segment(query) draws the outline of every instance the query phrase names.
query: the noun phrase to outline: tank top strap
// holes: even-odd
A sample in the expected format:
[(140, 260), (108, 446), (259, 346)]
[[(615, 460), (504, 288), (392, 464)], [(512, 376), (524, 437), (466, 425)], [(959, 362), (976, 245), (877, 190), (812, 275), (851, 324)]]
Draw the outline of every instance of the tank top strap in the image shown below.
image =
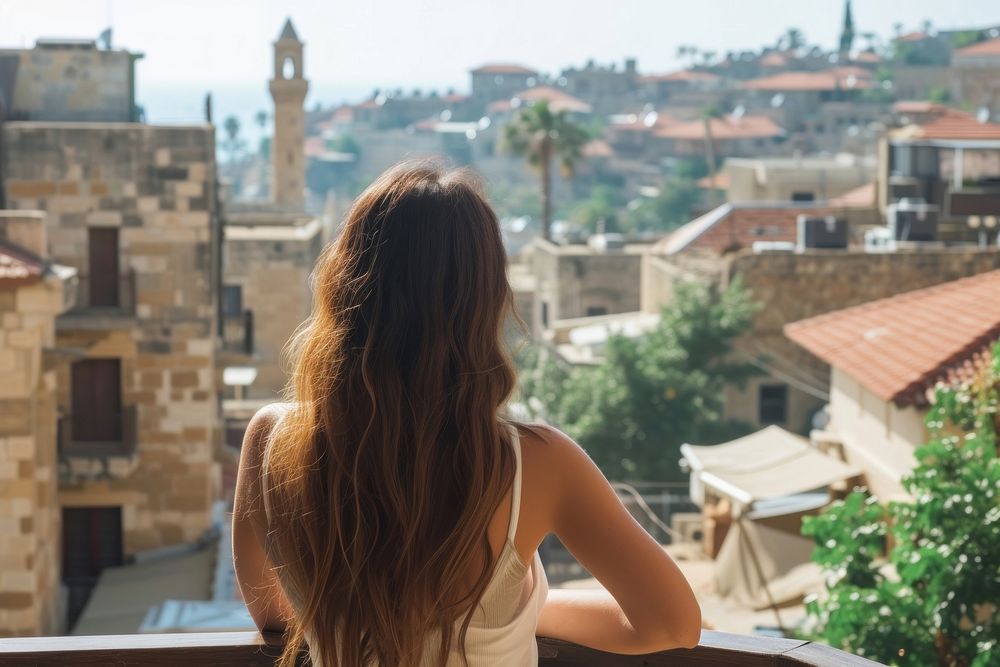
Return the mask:
[(510, 425), (512, 436), (511, 444), (514, 452), (516, 467), (512, 487), (511, 513), (509, 524), (507, 540), (512, 543), (516, 534), (520, 510), (522, 469), (522, 456), (519, 433), (516, 426)]

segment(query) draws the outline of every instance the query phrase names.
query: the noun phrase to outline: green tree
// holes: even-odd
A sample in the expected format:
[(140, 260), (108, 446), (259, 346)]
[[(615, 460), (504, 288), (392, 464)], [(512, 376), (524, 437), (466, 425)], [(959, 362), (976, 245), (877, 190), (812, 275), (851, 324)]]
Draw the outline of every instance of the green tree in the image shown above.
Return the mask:
[(602, 361), (596, 366), (566, 366), (546, 348), (522, 355), (521, 394), (530, 412), (565, 430), (584, 447), (609, 478), (623, 480), (681, 480), (679, 446), (685, 442), (712, 444), (749, 431), (749, 426), (724, 420), (722, 414), (724, 386), (741, 382), (756, 372), (748, 365), (729, 360), (733, 339), (748, 329), (755, 307), (738, 281), (725, 290), (694, 283), (677, 284), (675, 300), (663, 308), (658, 326), (644, 337), (630, 338), (614, 335), (608, 339)]
[(520, 110), (511, 122), (504, 128), (503, 141), (505, 149), (526, 159), (528, 163), (539, 170), (542, 196), (542, 234), (545, 239), (551, 239), (552, 205), (551, 181), (553, 161), (558, 158), (563, 174), (571, 176), (583, 146), (589, 138), (586, 132), (564, 112), (552, 112), (546, 101), (540, 101)]
[(240, 136), (240, 120), (234, 115), (230, 115), (224, 121), (223, 127), (225, 132), (226, 137), (223, 145), (229, 156), (229, 162), (234, 163), (245, 148), (245, 143)]
[(624, 198), (621, 189), (605, 185), (597, 185), (590, 190), (590, 196), (586, 199), (577, 203), (569, 214), (569, 220), (578, 227), (591, 233), (596, 233), (601, 222), (604, 226), (604, 232), (615, 232), (620, 230), (618, 221), (624, 202)]
[[(991, 365), (969, 386), (939, 390), (926, 421), (931, 440), (914, 452), (918, 463), (903, 484), (914, 500), (890, 503), (886, 509), (858, 490), (817, 517), (804, 521), (803, 532), (817, 540), (813, 558), (827, 574), (827, 593), (807, 605), (818, 636), (832, 645), (889, 664), (913, 666), (982, 667), (1000, 664), (1000, 459), (997, 454), (1000, 395), (1000, 343), (993, 348)], [(881, 557), (886, 533), (893, 537), (887, 568)]]
[(266, 158), (270, 156), (270, 139), (266, 135), (267, 125), (270, 117), (266, 110), (259, 110), (255, 115), (255, 121), (260, 129), (261, 137), (259, 142), (258, 151), (260, 155)]
[(692, 208), (700, 201), (701, 193), (694, 180), (674, 176), (667, 179), (656, 196), (642, 200), (628, 212), (622, 221), (621, 227), (629, 231), (670, 231), (690, 221)]

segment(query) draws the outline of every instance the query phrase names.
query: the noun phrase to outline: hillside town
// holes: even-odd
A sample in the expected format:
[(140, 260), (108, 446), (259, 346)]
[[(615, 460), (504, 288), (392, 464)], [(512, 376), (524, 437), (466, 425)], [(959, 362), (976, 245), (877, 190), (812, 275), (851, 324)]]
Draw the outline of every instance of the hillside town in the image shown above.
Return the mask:
[[(234, 583), (228, 524), (243, 433), (258, 408), (278, 400), (289, 377), (284, 346), (311, 309), (311, 268), (357, 194), (383, 170), (403, 159), (433, 158), (480, 173), (502, 220), (516, 311), (534, 360), (568, 372), (600, 366), (617, 338), (640, 340), (654, 332), (686, 289), (743, 290), (756, 305), (747, 327), (732, 342), (726, 358), (752, 368), (752, 374), (723, 386), (719, 419), (742, 425), (735, 437), (683, 443), (670, 479), (641, 473), (615, 480), (631, 510), (687, 569), (711, 627), (743, 634), (786, 631), (806, 616), (803, 601), (824, 586), (801, 521), (860, 485), (884, 501), (908, 498), (903, 481), (924, 441), (936, 387), (967, 383), (991, 363), (990, 349), (1000, 336), (1000, 24), (937, 31), (932, 25), (904, 26), (885, 39), (856, 25), (847, 0), (835, 49), (811, 45), (794, 27), (759, 50), (717, 53), (682, 44), (676, 52), (688, 66), (673, 72), (646, 72), (639, 62), (572, 64), (557, 72), (540, 72), (527, 63), (476, 63), (466, 90), (377, 90), (357, 103), (308, 107), (310, 27), (288, 21), (274, 30), (273, 70), (260, 73), (274, 104), (260, 115), (268, 132), (259, 146), (247, 147), (237, 121), (216, 117), (208, 94), (203, 122), (185, 125), (146, 124), (134, 90), (141, 56), (109, 39), (44, 39), (27, 48), (0, 48), (0, 540), (0, 636), (85, 635), (254, 629)], [(516, 138), (530, 114), (562, 124), (540, 167)], [(563, 426), (543, 400), (522, 394), (510, 408), (513, 415)], [(580, 586), (590, 575), (564, 562), (554, 544), (546, 557), (553, 581)]]

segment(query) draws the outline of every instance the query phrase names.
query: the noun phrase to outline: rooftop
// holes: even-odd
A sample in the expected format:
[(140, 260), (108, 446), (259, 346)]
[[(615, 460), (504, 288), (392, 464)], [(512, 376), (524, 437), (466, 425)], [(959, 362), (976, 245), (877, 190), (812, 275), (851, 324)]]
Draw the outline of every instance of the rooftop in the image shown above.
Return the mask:
[(548, 103), (550, 109), (555, 112), (590, 113), (592, 108), (589, 104), (559, 89), (549, 86), (537, 86), (516, 93), (510, 100), (499, 100), (489, 104), (488, 109), (492, 112), (504, 112), (516, 108), (522, 104), (531, 104), (542, 101)]
[(15, 245), (0, 240), (0, 287), (7, 288), (30, 284), (42, 279), (47, 270), (47, 264), (41, 259)]
[[(713, 140), (727, 140), (757, 138), (776, 138), (784, 135), (784, 130), (767, 116), (759, 115), (747, 115), (739, 117), (730, 116), (708, 119)], [(669, 139), (692, 140), (703, 140), (705, 136), (705, 125), (704, 120), (698, 120), (665, 124), (654, 131), (655, 136)]]
[(872, 88), (871, 72), (859, 67), (842, 67), (819, 71), (794, 71), (784, 72), (761, 78), (750, 80), (742, 84), (745, 89), (777, 92), (792, 91), (826, 91), (860, 89)]
[(670, 81), (687, 82), (700, 82), (715, 81), (719, 79), (719, 76), (710, 72), (691, 70), (679, 70), (670, 73), (655, 75), (649, 75), (641, 77), (641, 80), (645, 82), (666, 82)]
[(952, 56), (961, 59), (967, 57), (990, 56), (1000, 56), (1000, 37), (987, 40), (956, 50)]
[(972, 114), (961, 110), (947, 107), (928, 108), (927, 113), (934, 114), (930, 119), (922, 123), (914, 123), (890, 132), (890, 137), (896, 141), (930, 140), (961, 141), (1000, 141), (1000, 123), (982, 122)]
[(883, 400), (892, 401), (899, 406), (928, 404), (928, 391), (939, 381), (961, 375), (971, 362), (984, 359), (990, 345), (1000, 337), (1000, 269), (818, 316), (786, 325), (785, 332), (788, 337), (830, 365), (845, 372)]
[(533, 69), (517, 64), (511, 63), (488, 63), (471, 70), (472, 74), (507, 74), (528, 75), (532, 76), (537, 75), (537, 71)]

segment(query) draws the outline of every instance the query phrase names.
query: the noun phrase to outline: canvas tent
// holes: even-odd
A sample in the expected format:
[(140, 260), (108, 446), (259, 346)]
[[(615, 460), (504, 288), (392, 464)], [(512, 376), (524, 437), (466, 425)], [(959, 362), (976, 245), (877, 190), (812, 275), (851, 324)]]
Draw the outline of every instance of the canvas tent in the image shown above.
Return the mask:
[(714, 494), (730, 498), (734, 503), (750, 508), (757, 501), (811, 492), (860, 475), (859, 469), (824, 454), (812, 447), (806, 440), (775, 425), (771, 425), (759, 431), (723, 444), (709, 446), (681, 445), (681, 451), (691, 470), (691, 498), (700, 506), (704, 504), (705, 489), (710, 489)]

